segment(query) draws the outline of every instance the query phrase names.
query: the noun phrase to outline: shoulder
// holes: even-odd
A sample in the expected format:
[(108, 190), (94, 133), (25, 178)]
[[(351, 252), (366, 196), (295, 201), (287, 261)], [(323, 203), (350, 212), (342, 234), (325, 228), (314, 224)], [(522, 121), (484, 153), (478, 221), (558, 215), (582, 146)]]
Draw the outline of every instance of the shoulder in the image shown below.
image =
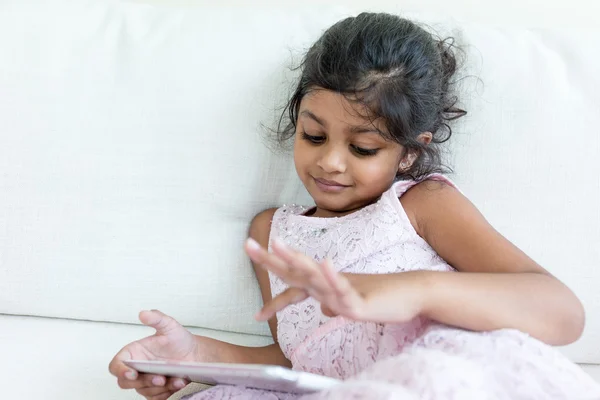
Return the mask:
[(407, 191), (400, 199), (412, 224), (417, 232), (433, 249), (442, 259), (459, 271), (468, 272), (526, 272), (547, 273), (544, 269), (492, 227), (479, 210), (457, 189), (450, 184), (438, 181), (423, 181)]
[(274, 215), (278, 208), (269, 208), (257, 214), (252, 220), (249, 227), (248, 236), (259, 242), (262, 246), (267, 247), (270, 233), (271, 229), (271, 223)]
[(457, 213), (461, 213), (467, 210), (474, 211), (474, 206), (460, 191), (450, 184), (444, 181), (429, 179), (416, 184), (400, 197), (400, 201), (412, 225), (420, 236), (424, 236), (426, 226), (432, 219), (443, 218)]

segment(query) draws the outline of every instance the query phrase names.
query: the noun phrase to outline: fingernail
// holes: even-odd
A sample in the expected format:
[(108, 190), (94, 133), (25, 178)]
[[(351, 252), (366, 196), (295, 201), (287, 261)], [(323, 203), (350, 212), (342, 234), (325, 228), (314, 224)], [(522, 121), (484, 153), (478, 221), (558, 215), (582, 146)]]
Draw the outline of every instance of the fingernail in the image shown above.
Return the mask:
[(174, 383), (174, 387), (177, 389), (181, 389), (186, 386), (184, 382), (179, 380)]
[(250, 238), (247, 239), (247, 244), (249, 248), (253, 249), (257, 249), (256, 250), (260, 248), (260, 246), (254, 239)]
[(283, 249), (287, 249), (287, 245), (280, 239), (279, 238), (275, 238), (273, 241), (274, 244), (279, 247)]
[(126, 378), (130, 380), (135, 380), (136, 378), (136, 373), (133, 371), (127, 371), (125, 374)]
[(160, 377), (154, 377), (152, 380), (152, 384), (156, 386), (163, 386), (164, 384), (164, 380)]

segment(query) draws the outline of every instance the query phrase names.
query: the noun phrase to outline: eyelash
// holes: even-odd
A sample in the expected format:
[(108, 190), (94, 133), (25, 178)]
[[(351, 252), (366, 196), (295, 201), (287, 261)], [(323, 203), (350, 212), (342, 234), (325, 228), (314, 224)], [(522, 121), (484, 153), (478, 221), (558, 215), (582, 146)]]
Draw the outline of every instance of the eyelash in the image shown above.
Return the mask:
[(302, 133), (302, 138), (314, 144), (321, 144), (325, 138), (322, 136), (316, 136), (310, 135), (305, 132)]
[[(365, 149), (354, 145), (350, 145), (352, 149), (357, 155), (366, 157), (370, 156), (374, 156), (380, 149)], [(322, 144), (325, 139), (323, 136), (318, 136), (310, 135), (305, 132), (302, 132), (302, 138), (315, 145)]]
[(352, 145), (351, 146), (352, 148), (358, 155), (363, 156), (373, 156), (378, 153), (378, 149), (365, 149)]

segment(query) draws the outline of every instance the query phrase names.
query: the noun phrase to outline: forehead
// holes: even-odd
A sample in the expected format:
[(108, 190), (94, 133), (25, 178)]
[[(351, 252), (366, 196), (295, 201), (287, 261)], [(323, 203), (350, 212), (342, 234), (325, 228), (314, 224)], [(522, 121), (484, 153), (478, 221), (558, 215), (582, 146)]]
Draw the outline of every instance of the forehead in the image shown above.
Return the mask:
[(310, 116), (311, 114), (315, 116), (325, 124), (330, 125), (344, 125), (359, 128), (374, 128), (377, 130), (382, 130), (386, 128), (380, 119), (373, 120), (371, 111), (363, 104), (349, 100), (345, 95), (325, 89), (314, 89), (305, 95), (300, 103), (299, 114), (299, 118)]

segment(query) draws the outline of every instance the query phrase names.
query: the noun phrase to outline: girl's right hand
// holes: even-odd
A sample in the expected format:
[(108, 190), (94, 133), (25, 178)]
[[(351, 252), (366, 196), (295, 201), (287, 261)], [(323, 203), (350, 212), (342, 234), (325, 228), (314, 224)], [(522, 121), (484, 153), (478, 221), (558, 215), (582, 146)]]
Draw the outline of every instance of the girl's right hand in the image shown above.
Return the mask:
[(119, 351), (109, 364), (109, 372), (117, 378), (119, 387), (126, 389), (134, 389), (148, 400), (165, 400), (173, 394), (188, 384), (186, 380), (179, 378), (168, 378), (164, 376), (147, 374), (140, 374), (124, 364), (122, 360), (164, 360), (187, 361), (199, 361), (199, 337), (194, 335), (172, 318), (156, 310), (142, 311), (139, 315), (140, 321), (145, 325), (152, 327), (157, 330), (155, 334), (129, 344)]

